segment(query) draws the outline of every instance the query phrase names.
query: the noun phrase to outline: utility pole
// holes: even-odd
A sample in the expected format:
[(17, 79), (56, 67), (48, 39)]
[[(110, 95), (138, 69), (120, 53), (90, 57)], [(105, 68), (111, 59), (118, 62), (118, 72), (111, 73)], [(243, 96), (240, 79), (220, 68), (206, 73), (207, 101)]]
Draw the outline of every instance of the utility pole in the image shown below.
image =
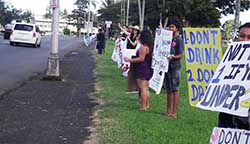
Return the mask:
[(52, 40), (51, 38), (52, 44), (52, 49), (48, 59), (48, 65), (46, 75), (44, 78), (46, 80), (61, 80), (60, 74), (59, 71), (59, 63), (58, 46), (58, 36), (59, 18), (59, 0), (50, 0), (50, 4), (53, 11), (52, 14)]
[(130, 0), (127, 0), (127, 10), (126, 23), (127, 27), (128, 26), (128, 22), (129, 14), (130, 2)]
[(87, 32), (87, 36), (89, 36), (90, 28), (90, 17), (91, 13), (90, 10), (90, 6), (91, 0), (88, 0), (88, 23)]
[(125, 23), (125, 1), (127, 0), (121, 0), (121, 24), (124, 25)]
[(240, 24), (239, 20), (240, 16), (240, 10), (241, 4), (241, 0), (236, 0), (236, 9), (235, 13), (234, 26), (234, 32), (236, 32)]
[(144, 20), (145, 6), (145, 0), (142, 0), (142, 6), (141, 4), (141, 0), (138, 0), (138, 4), (139, 16), (140, 28), (142, 31), (144, 24)]

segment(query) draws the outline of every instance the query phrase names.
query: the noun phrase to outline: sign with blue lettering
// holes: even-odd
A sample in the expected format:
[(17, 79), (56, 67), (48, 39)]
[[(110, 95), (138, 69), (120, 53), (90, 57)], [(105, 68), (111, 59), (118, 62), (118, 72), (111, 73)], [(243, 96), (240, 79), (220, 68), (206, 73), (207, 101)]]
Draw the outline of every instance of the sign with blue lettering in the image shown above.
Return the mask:
[(222, 128), (215, 127), (213, 130), (212, 134), (210, 138), (210, 144), (249, 144), (250, 142), (250, 131), (238, 129)]
[(239, 116), (248, 117), (248, 111), (250, 107), (250, 83), (249, 85), (250, 79), (250, 42), (235, 42), (228, 46), (228, 47), (209, 85), (208, 86), (204, 96), (198, 104), (197, 107), (208, 110), (214, 111), (223, 112)]
[(185, 47), (186, 70), (187, 74), (188, 89), (189, 97), (189, 101), (191, 106), (196, 106), (196, 105), (201, 99), (204, 95), (207, 87), (214, 74), (214, 72), (220, 62), (222, 55), (221, 42), (221, 38), (220, 29), (214, 28), (185, 28), (183, 31), (183, 35)]

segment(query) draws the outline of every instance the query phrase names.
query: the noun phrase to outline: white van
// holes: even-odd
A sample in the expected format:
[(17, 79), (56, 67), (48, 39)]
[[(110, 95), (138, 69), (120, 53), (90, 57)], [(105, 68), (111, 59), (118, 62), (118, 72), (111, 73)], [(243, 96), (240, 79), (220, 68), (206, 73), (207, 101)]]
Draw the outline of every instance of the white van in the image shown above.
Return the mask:
[(41, 45), (42, 38), (40, 30), (38, 26), (34, 24), (26, 23), (15, 23), (13, 26), (11, 35), (10, 36), (10, 45), (25, 44), (31, 44), (35, 47), (40, 47)]

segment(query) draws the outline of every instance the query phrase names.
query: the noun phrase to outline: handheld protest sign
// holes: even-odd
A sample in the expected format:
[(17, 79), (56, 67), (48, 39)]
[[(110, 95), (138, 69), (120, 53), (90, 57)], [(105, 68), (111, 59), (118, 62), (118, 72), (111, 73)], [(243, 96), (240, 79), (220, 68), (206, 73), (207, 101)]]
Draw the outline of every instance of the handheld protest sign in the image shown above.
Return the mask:
[(213, 131), (210, 138), (210, 144), (249, 144), (250, 142), (250, 137), (249, 139), (250, 133), (250, 131), (246, 130), (238, 129), (227, 128), (223, 128), (215, 127), (213, 130)]
[(166, 30), (161, 28), (157, 28), (156, 30), (155, 37), (153, 55), (152, 62), (152, 66), (151, 66), (154, 70), (153, 75), (149, 82), (149, 87), (153, 89), (156, 93), (156, 94), (160, 94), (161, 89), (163, 84), (165, 73), (166, 72), (168, 71), (169, 61), (167, 58), (167, 57), (170, 53), (172, 38), (172, 31)]
[(219, 63), (222, 56), (221, 39), (220, 29), (216, 28), (184, 28), (183, 33), (183, 38), (185, 46), (185, 53), (186, 69), (187, 75), (188, 89), (189, 101), (191, 106), (196, 106), (196, 105), (201, 99), (204, 95), (207, 87), (214, 74), (215, 71)]
[(172, 31), (157, 28), (156, 30), (155, 37), (154, 46), (152, 62), (152, 67), (153, 69), (157, 69), (158, 71), (162, 71), (166, 72), (168, 71), (169, 59), (168, 61), (167, 57), (170, 53), (172, 38)]
[(248, 111), (250, 107), (250, 83), (249, 85), (250, 79), (250, 41), (246, 42), (237, 42), (231, 43), (228, 47), (209, 85), (204, 96), (198, 104), (197, 107), (208, 110), (228, 113), (234, 115), (245, 117), (249, 116), (248, 115)]

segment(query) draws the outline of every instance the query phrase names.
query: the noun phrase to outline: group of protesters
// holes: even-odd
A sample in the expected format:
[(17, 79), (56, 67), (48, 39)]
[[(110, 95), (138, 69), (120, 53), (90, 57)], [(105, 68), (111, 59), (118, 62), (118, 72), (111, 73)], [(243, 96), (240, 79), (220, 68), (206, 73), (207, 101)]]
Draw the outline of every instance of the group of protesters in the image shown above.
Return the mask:
[[(150, 107), (149, 81), (153, 74), (153, 70), (151, 67), (153, 50), (154, 46), (154, 39), (153, 35), (151, 31), (147, 29), (140, 30), (139, 26), (135, 25), (136, 26), (122, 26), (118, 25), (122, 31), (122, 37), (127, 37), (127, 49), (136, 49), (136, 56), (130, 57), (124, 57), (124, 62), (131, 62), (130, 70), (128, 73), (128, 84), (132, 84), (130, 79), (131, 75), (134, 76), (139, 96), (140, 110), (145, 111), (149, 109)], [(166, 112), (161, 113), (162, 115), (170, 117), (176, 118), (178, 105), (179, 101), (179, 88), (181, 72), (181, 63), (180, 61), (183, 55), (184, 48), (184, 44), (182, 39), (179, 34), (181, 27), (181, 22), (176, 19), (170, 19), (167, 24), (168, 29), (173, 32), (173, 37), (171, 45), (171, 49), (170, 53), (167, 57), (169, 64), (169, 69), (165, 77), (165, 86), (167, 93), (167, 107)], [(128, 89), (128, 91), (136, 91), (134, 90)]]
[[(137, 87), (139, 97), (138, 97), (140, 105), (140, 111), (147, 111), (150, 107), (149, 81), (152, 77), (153, 71), (151, 67), (153, 49), (154, 47), (154, 39), (153, 35), (150, 30), (144, 29), (141, 32), (140, 29), (137, 25), (133, 26), (122, 26), (118, 25), (122, 31), (121, 34), (122, 37), (127, 38), (127, 49), (136, 49), (136, 56), (131, 57), (124, 57), (124, 61), (131, 63), (131, 67), (128, 75), (133, 75), (135, 78), (135, 83)], [(181, 72), (181, 58), (183, 57), (184, 47), (184, 43), (179, 33), (182, 28), (181, 22), (175, 19), (173, 19), (168, 21), (167, 25), (167, 29), (173, 32), (173, 36), (172, 40), (170, 54), (166, 57), (169, 61), (169, 68), (165, 75), (164, 84), (166, 90), (167, 96), (167, 106), (166, 111), (160, 114), (166, 116), (176, 118), (179, 100), (179, 88)], [(243, 129), (250, 130), (250, 118), (248, 117), (244, 118), (224, 113), (220, 113), (219, 116), (218, 126), (226, 128), (238, 128)], [(234, 40), (239, 41), (250, 41), (250, 23), (247, 23), (239, 27), (239, 32), (238, 37)], [(134, 91), (137, 89), (129, 90), (127, 91)], [(132, 82), (128, 82), (129, 85)]]

